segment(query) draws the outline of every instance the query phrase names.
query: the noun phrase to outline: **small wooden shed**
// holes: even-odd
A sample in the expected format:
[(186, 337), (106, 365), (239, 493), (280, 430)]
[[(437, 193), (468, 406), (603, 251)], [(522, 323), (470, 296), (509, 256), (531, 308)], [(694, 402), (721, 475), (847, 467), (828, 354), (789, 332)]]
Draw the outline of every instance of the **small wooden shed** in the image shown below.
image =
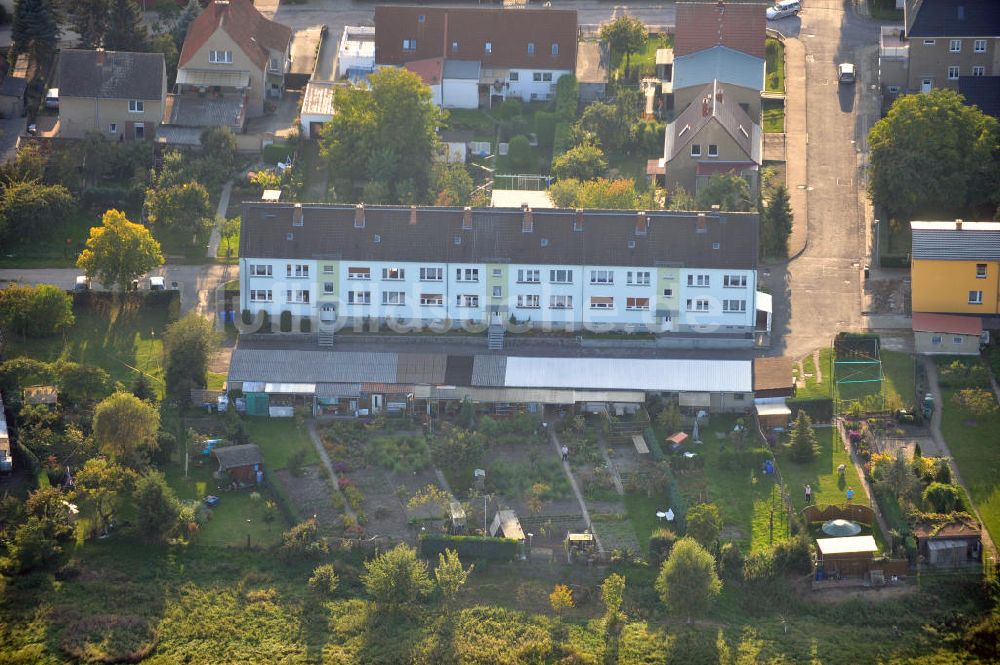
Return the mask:
[(58, 389), (54, 386), (30, 386), (23, 389), (23, 405), (43, 405), (52, 407), (56, 405), (58, 400)]
[(508, 538), (518, 540), (523, 542), (526, 539), (519, 520), (514, 510), (502, 509), (497, 511), (489, 531), (490, 536)]
[(941, 567), (953, 567), (980, 562), (982, 556), (981, 527), (971, 516), (957, 516), (949, 521), (921, 521), (913, 527), (913, 534), (917, 541), (918, 551), (928, 564)]
[(827, 578), (832, 575), (849, 576), (863, 576), (869, 572), (874, 555), (879, 551), (873, 536), (869, 535), (864, 536), (821, 538), (816, 541), (819, 553), (819, 565)]
[(218, 474), (241, 484), (254, 484), (258, 483), (259, 473), (263, 473), (263, 459), (259, 448), (254, 443), (216, 448), (212, 449), (212, 454), (217, 460), (219, 464)]

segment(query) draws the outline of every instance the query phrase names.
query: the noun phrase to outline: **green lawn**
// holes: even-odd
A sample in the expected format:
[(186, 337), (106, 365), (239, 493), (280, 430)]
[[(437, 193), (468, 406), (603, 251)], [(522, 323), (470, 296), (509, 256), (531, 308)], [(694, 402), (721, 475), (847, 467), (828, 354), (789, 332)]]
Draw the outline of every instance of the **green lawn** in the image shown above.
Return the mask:
[(645, 191), (648, 187), (649, 179), (645, 172), (646, 166), (646, 158), (641, 155), (628, 155), (617, 153), (611, 153), (606, 155), (609, 169), (617, 171), (617, 177), (631, 179), (635, 181), (637, 191)]
[(765, 91), (770, 92), (781, 93), (785, 92), (785, 74), (784, 45), (780, 40), (768, 37), (766, 40), (766, 66)]
[(319, 464), (319, 458), (305, 425), (299, 427), (294, 418), (279, 418), (245, 417), (244, 423), (251, 442), (259, 446), (263, 455), (265, 467), (272, 470), (287, 469), (289, 457), (297, 450), (306, 449), (303, 465)]
[(896, 351), (881, 350), (880, 355), (882, 362), (884, 380), (887, 393), (897, 395), (905, 408), (909, 408), (917, 401), (915, 385), (914, 368), (914, 359), (910, 354)]
[[(805, 383), (804, 387), (798, 388), (796, 394), (796, 398), (807, 399), (830, 398), (833, 393), (833, 367), (832, 362), (833, 352), (831, 347), (822, 347), (819, 351), (819, 367), (821, 376), (817, 375), (814, 358), (811, 353), (804, 358), (802, 363)], [(823, 379), (818, 382), (818, 378)]]
[(669, 507), (669, 498), (665, 495), (656, 495), (648, 498), (644, 493), (632, 492), (627, 492), (623, 498), (627, 513), (641, 550), (645, 554), (647, 550), (650, 536), (653, 531), (662, 526), (671, 526), (659, 520), (656, 516), (656, 512), (661, 511)]
[[(854, 502), (870, 505), (861, 489), (861, 483), (858, 474), (834, 427), (821, 427), (814, 430), (820, 443), (820, 453), (810, 462), (805, 464), (794, 461), (791, 456), (791, 451), (784, 445), (775, 446), (775, 453), (779, 468), (789, 493), (794, 508), (798, 511), (805, 507), (804, 485), (811, 485), (814, 504), (820, 505), (833, 504), (842, 504), (846, 502), (846, 490), (849, 486), (855, 490)], [(848, 467), (844, 482), (840, 479), (837, 469), (840, 464), (844, 464)]]
[[(152, 229), (155, 238), (160, 242), (163, 256), (167, 263), (201, 263), (205, 261), (208, 242), (211, 231), (210, 227), (202, 228), (191, 242), (193, 237), (191, 233), (174, 228), (156, 226)], [(218, 198), (217, 192), (214, 198)]]
[(154, 386), (162, 393), (162, 336), (168, 321), (168, 309), (166, 305), (158, 306), (147, 304), (133, 296), (128, 296), (124, 304), (95, 299), (93, 305), (78, 305), (74, 307), (76, 322), (72, 329), (61, 336), (39, 339), (22, 340), (11, 338), (7, 356), (25, 355), (48, 362), (63, 359), (100, 366), (107, 370), (113, 379), (130, 386), (138, 370), (152, 376)]
[(952, 400), (957, 390), (952, 388), (942, 388), (943, 404), (934, 406), (942, 409), (941, 430), (961, 474), (962, 479), (992, 538), (996, 541), (1000, 538), (1000, 446), (997, 441), (1000, 436), (1000, 413), (996, 412), (987, 416), (974, 416), (954, 404)]
[(0, 268), (74, 267), (79, 252), (83, 250), (91, 227), (101, 224), (98, 216), (84, 210), (77, 210), (62, 224), (48, 230), (46, 237), (38, 241), (19, 243), (15, 242), (0, 249)]
[(216, 256), (220, 259), (228, 260), (235, 263), (239, 256), (239, 225), (237, 225), (235, 231), (229, 235), (222, 235)]
[(776, 99), (762, 99), (763, 128), (765, 133), (782, 133), (785, 131), (784, 122), (784, 100)]
[[(637, 80), (643, 75), (655, 75), (655, 62), (656, 50), (662, 48), (673, 48), (673, 35), (663, 35), (651, 34), (642, 52), (630, 54), (630, 78)], [(626, 61), (624, 55), (617, 53), (612, 53), (611, 64), (611, 81), (623, 80)]]

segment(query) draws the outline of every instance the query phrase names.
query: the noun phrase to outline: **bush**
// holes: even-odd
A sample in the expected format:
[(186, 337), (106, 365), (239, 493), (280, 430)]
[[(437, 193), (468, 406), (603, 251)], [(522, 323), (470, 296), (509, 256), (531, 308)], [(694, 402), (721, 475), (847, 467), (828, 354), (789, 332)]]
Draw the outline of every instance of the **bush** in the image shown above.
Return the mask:
[(516, 172), (533, 171), (537, 160), (534, 152), (530, 145), (527, 137), (522, 135), (512, 137), (509, 143), (509, 149), (508, 158), (511, 168)]
[(312, 575), (308, 581), (309, 588), (318, 595), (326, 597), (333, 595), (337, 588), (339, 583), (339, 579), (332, 564), (324, 564), (315, 568)]
[(342, 489), (346, 499), (353, 510), (358, 510), (364, 502), (365, 498), (360, 489), (353, 485), (348, 485)]
[(573, 121), (576, 117), (579, 105), (579, 86), (575, 76), (571, 75), (564, 75), (557, 81), (555, 99), (555, 113), (562, 122), (569, 123)]
[(473, 536), (455, 536), (443, 534), (434, 534), (428, 533), (420, 536), (420, 548), (421, 556), (431, 558), (443, 553), (447, 550), (454, 550), (460, 557), (472, 559), (513, 560), (520, 555), (520, 542), (514, 539)]
[(931, 482), (924, 490), (921, 497), (925, 508), (928, 512), (947, 514), (963, 508), (963, 497), (959, 488), (954, 485), (937, 482)]
[(292, 331), (292, 316), (291, 311), (285, 310), (280, 313), (280, 320), (279, 327), (280, 331), (284, 333), (288, 333)]
[(786, 401), (787, 405), (792, 412), (791, 417), (794, 420), (800, 410), (804, 410), (812, 419), (814, 423), (827, 423), (832, 421), (833, 417), (833, 401), (829, 398), (820, 398), (816, 399), (791, 399)]
[(540, 148), (551, 148), (553, 145), (556, 127), (559, 120), (558, 114), (554, 112), (540, 111), (535, 114), (535, 131)]
[(765, 448), (754, 448), (745, 450), (733, 450), (727, 449), (720, 451), (717, 462), (719, 467), (726, 470), (737, 470), (750, 468), (756, 470), (761, 469), (764, 462), (772, 457), (771, 451)]
[(569, 122), (561, 121), (556, 124), (553, 142), (553, 155), (556, 156), (560, 155), (573, 147), (572, 140), (572, 126)]
[(308, 452), (305, 447), (300, 447), (293, 452), (288, 458), (287, 467), (290, 474), (294, 477), (301, 477), (303, 472), (302, 467)]
[(329, 550), (327, 543), (320, 535), (317, 520), (309, 519), (296, 525), (284, 533), (282, 537), (283, 541), (278, 553), (286, 560), (305, 559), (313, 559), (328, 554)]
[(978, 360), (955, 360), (949, 364), (938, 366), (939, 384), (944, 387), (963, 388), (975, 388), (989, 385), (989, 378), (987, 368)]
[(742, 552), (737, 543), (726, 543), (721, 546), (719, 557), (719, 573), (723, 580), (727, 582), (739, 582), (743, 580), (743, 574), (745, 561)]
[(777, 573), (782, 573), (806, 574), (812, 572), (812, 560), (809, 541), (805, 536), (783, 541), (775, 545), (773, 549), (774, 566)]
[(989, 390), (981, 388), (964, 388), (952, 396), (952, 402), (972, 415), (981, 417), (990, 415), (997, 411), (997, 406), (994, 394)]
[(649, 538), (649, 551), (650, 565), (658, 569), (661, 564), (669, 558), (671, 550), (678, 538), (676, 534), (670, 529), (661, 527), (654, 531)]

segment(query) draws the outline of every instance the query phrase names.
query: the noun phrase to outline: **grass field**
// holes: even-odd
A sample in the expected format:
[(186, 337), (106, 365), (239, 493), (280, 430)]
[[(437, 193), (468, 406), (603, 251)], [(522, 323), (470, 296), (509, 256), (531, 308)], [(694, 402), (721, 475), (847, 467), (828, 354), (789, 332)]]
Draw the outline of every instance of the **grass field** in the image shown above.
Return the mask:
[(781, 93), (785, 92), (785, 70), (784, 45), (780, 40), (768, 37), (766, 40), (766, 62), (765, 91), (770, 92)]
[[(843, 504), (846, 500), (846, 489), (850, 487), (855, 490), (855, 503), (870, 505), (864, 493), (860, 490), (861, 484), (858, 474), (834, 427), (822, 427), (814, 430), (820, 443), (819, 454), (809, 463), (805, 464), (793, 461), (790, 450), (785, 446), (776, 446), (775, 453), (780, 471), (788, 489), (793, 506), (798, 511), (805, 507), (804, 486), (809, 483), (812, 489), (813, 503), (818, 505), (833, 504)], [(846, 464), (847, 472), (842, 482), (836, 469), (840, 464)]]
[(304, 449), (306, 453), (304, 458), (303, 465), (319, 464), (319, 458), (305, 425), (300, 427), (293, 418), (278, 418), (248, 417), (243, 420), (251, 442), (260, 446), (266, 468), (273, 470), (287, 469), (289, 458), (298, 450)]
[[(651, 75), (655, 73), (655, 62), (656, 50), (662, 48), (673, 48), (673, 35), (659, 35), (651, 34), (642, 52), (630, 54), (630, 77), (636, 80), (643, 75)], [(612, 73), (611, 81), (623, 80), (626, 61), (622, 54), (612, 53), (611, 62)]]
[(82, 210), (78, 210), (60, 225), (49, 229), (46, 238), (37, 241), (20, 243), (14, 242), (0, 249), (0, 268), (74, 267), (79, 252), (83, 250), (91, 227), (100, 224), (100, 217)]
[(833, 393), (833, 381), (832, 348), (823, 346), (819, 351), (819, 373), (817, 373), (816, 364), (812, 354), (807, 355), (802, 361), (805, 386), (797, 389), (796, 397), (802, 399), (830, 398)]
[(904, 407), (910, 407), (917, 401), (915, 383), (913, 355), (895, 351), (881, 350), (880, 355), (882, 362), (886, 393), (897, 395)]
[(168, 307), (154, 306), (129, 296), (124, 302), (115, 303), (109, 300), (95, 300), (93, 305), (78, 305), (74, 307), (77, 323), (62, 336), (28, 340), (11, 339), (7, 356), (25, 355), (48, 362), (63, 359), (101, 366), (115, 379), (129, 386), (139, 370), (153, 378), (153, 384), (161, 394), (163, 390), (162, 351), (162, 334), (168, 322)]
[(765, 133), (782, 133), (785, 131), (784, 126), (784, 101), (779, 99), (763, 99), (762, 103), (763, 127)]

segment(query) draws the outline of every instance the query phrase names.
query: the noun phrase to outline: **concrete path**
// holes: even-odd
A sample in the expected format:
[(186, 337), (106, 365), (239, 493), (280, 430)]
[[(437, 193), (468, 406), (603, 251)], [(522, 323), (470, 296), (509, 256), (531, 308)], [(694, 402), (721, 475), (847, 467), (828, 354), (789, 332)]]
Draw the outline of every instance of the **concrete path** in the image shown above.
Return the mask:
[(309, 421), (308, 429), (310, 437), (319, 456), (323, 465), (327, 470), (332, 481), (331, 483), (333, 491), (340, 495), (343, 502), (345, 513), (353, 518), (357, 517), (356, 513), (347, 501), (346, 497), (340, 489), (339, 478), (335, 471), (325, 448), (317, 430), (317, 424), (319, 421), (313, 419)]
[(794, 216), (793, 227), (789, 243), (789, 257), (796, 257), (804, 251), (808, 242), (808, 225), (807, 156), (808, 134), (806, 123), (807, 117), (806, 86), (806, 53), (802, 42), (797, 39), (785, 39), (785, 138), (786, 180), (790, 203)]
[[(925, 356), (918, 359), (924, 367), (928, 382), (928, 389), (934, 397), (934, 409), (932, 414), (930, 426), (932, 437), (938, 449), (939, 454), (948, 458), (954, 482), (959, 484), (968, 489), (961, 477), (961, 473), (950, 452), (940, 429), (943, 409), (948, 406), (944, 404), (938, 380), (937, 367), (934, 360)], [(982, 534), (982, 540), (985, 551), (989, 552), (995, 559), (997, 555), (997, 550), (987, 530), (983, 527)], [(973, 511), (977, 520), (982, 524), (977, 508), (973, 505)]]
[(228, 181), (223, 187), (220, 195), (220, 199), (208, 244), (206, 256), (211, 260), (216, 259), (221, 241), (220, 221), (225, 219), (233, 184), (233, 181)]
[[(574, 494), (578, 501), (583, 517), (588, 529), (594, 534), (594, 538), (597, 544), (599, 552), (604, 553), (604, 549), (599, 537), (593, 527), (592, 521), (585, 501), (583, 497), (568, 461), (562, 461), (561, 464), (568, 479)], [(555, 450), (556, 455), (561, 459), (561, 449), (562, 445), (558, 439), (553, 427), (549, 427), (548, 430), (550, 440)]]

